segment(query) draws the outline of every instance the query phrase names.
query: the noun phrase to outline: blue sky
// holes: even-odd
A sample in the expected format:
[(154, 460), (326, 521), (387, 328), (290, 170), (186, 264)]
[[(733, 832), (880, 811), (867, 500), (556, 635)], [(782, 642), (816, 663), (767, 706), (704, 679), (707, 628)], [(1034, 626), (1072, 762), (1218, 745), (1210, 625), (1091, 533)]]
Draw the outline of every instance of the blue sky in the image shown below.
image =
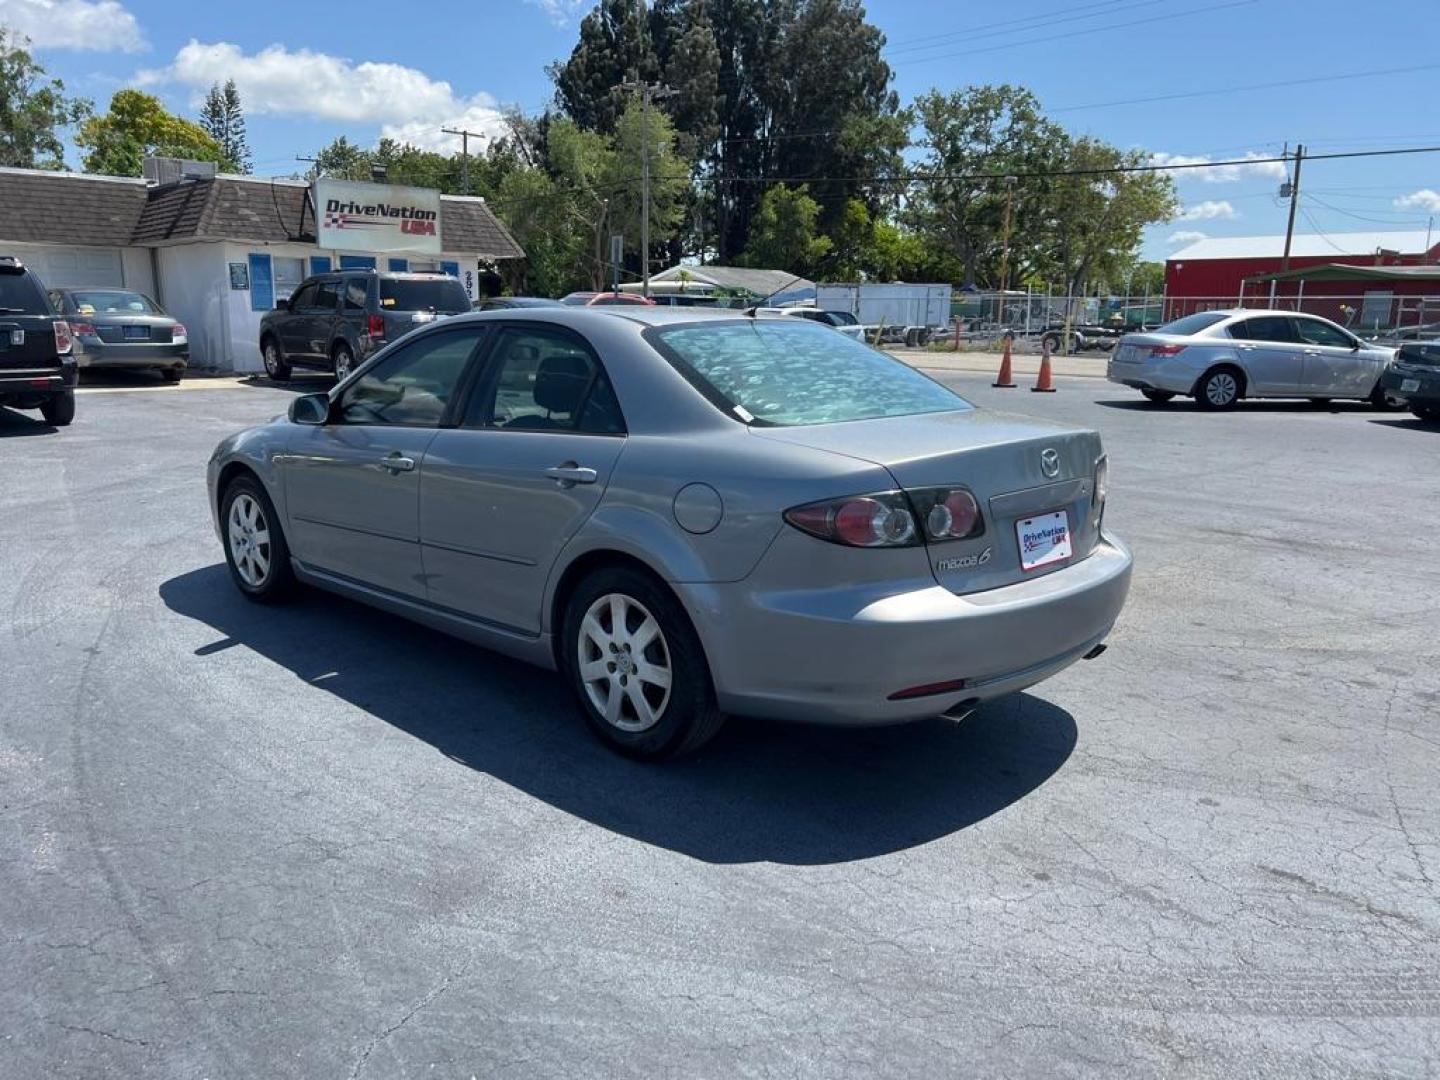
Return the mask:
[[(1053, 116), (1072, 130), (1162, 154), (1215, 159), (1270, 155), (1299, 140), (1316, 153), (1440, 144), (1440, 117), (1434, 107), (1440, 62), (1425, 45), (1440, 36), (1440, 2), (1431, 0), (1142, 0), (1037, 0), (1001, 5), (872, 0), (867, 11), (886, 34), (898, 92), (905, 101), (934, 86), (948, 91), (972, 83), (1011, 81), (1030, 86)], [(140, 84), (186, 114), (212, 80), (236, 77), (246, 104), (257, 173), (289, 173), (296, 153), (309, 153), (340, 133), (369, 144), (385, 133), (443, 149), (442, 125), (493, 130), (497, 103), (538, 111), (551, 94), (544, 65), (568, 54), (588, 2), (569, 0), (434, 0), (401, 6), (356, 0), (323, 8), (264, 0), (199, 6), (187, 0), (0, 0), (0, 23), (30, 34), (39, 58), (73, 90), (103, 102), (120, 86)], [(1306, 164), (1300, 231), (1329, 233), (1424, 228), (1433, 214), (1440, 237), (1440, 154)], [(1281, 178), (1275, 166), (1254, 165), (1218, 173), (1177, 173), (1187, 217), (1149, 230), (1145, 253), (1161, 258), (1188, 234), (1245, 235), (1284, 231), (1284, 208), (1274, 194)], [(1132, 104), (1112, 103), (1362, 72), (1383, 74)]]

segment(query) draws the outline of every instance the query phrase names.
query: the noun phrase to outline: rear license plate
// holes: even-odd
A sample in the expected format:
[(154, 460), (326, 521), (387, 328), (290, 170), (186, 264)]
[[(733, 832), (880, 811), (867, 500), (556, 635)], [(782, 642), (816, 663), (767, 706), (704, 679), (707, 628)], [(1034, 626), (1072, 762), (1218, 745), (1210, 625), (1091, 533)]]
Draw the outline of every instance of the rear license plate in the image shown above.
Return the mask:
[(1400, 386), (1400, 391), (1403, 393), (1415, 392), (1419, 390), (1419, 379), (1403, 379)]
[(150, 337), (150, 328), (147, 326), (125, 326), (123, 329), (123, 335), (126, 340), (148, 340)]
[(1028, 571), (1068, 559), (1072, 554), (1072, 541), (1067, 511), (1059, 511), (1017, 521), (1016, 526), (1022, 569)]

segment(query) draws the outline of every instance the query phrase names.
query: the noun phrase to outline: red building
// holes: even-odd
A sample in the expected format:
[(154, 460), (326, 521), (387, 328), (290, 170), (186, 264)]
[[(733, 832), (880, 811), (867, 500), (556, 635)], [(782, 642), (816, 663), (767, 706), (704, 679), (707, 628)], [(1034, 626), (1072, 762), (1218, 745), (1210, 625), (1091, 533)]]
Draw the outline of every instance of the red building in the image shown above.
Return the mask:
[[(1282, 270), (1284, 236), (1205, 238), (1171, 255), (1166, 264), (1166, 318), (1173, 318), (1199, 310), (1237, 306), (1265, 306), (1273, 297), (1278, 307), (1299, 307), (1344, 322), (1369, 324), (1402, 325), (1413, 323), (1428, 306), (1430, 322), (1440, 318), (1440, 289), (1430, 275), (1397, 275), (1383, 279), (1359, 273), (1352, 280), (1343, 277), (1343, 265), (1362, 268), (1440, 265), (1440, 230), (1432, 236), (1423, 231), (1295, 235), (1289, 265), (1291, 271), (1328, 268), (1309, 288), (1300, 275), (1276, 282), (1269, 278)], [(1345, 317), (1346, 309), (1355, 309), (1353, 317)]]

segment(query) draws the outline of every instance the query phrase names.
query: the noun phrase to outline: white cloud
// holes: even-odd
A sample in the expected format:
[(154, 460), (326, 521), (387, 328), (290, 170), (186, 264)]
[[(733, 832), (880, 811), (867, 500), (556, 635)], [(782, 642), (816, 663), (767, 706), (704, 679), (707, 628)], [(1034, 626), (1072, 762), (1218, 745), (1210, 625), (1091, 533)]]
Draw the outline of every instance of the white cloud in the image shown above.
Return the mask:
[(231, 42), (203, 43), (193, 40), (179, 50), (172, 63), (163, 69), (143, 71), (136, 77), (142, 85), (182, 84), (201, 94), (218, 80), (234, 79), (247, 112), (380, 125), (380, 133), (428, 149), (459, 150), (459, 138), (441, 133), (441, 127), (463, 128), (489, 137), (500, 133), (504, 125), (497, 101), (484, 91), (462, 98), (447, 81), (432, 79), (419, 70), (392, 63), (352, 61), (322, 53), (273, 45), (249, 56)]
[(1219, 220), (1227, 220), (1237, 218), (1239, 214), (1228, 200), (1205, 200), (1183, 208), (1177, 216), (1177, 220), (1186, 221)]
[(113, 51), (136, 52), (144, 50), (147, 46), (135, 17), (116, 0), (0, 0), (0, 24), (8, 30), (25, 37), (34, 47), (108, 52)]
[(542, 9), (556, 26), (568, 26), (583, 9), (591, 6), (594, 0), (526, 0), (527, 3)]
[(1394, 205), (1397, 209), (1406, 210), (1419, 210), (1431, 213), (1440, 213), (1440, 193), (1432, 189), (1421, 189), (1407, 195), (1399, 197), (1394, 200)]
[(1200, 231), (1190, 230), (1181, 230), (1173, 233), (1167, 238), (1167, 243), (1176, 247), (1193, 243), (1208, 238), (1208, 234)]
[[(1277, 161), (1255, 160), (1277, 156), (1251, 151), (1239, 156), (1223, 156), (1217, 160), (1236, 163), (1209, 167), (1171, 170), (1177, 180), (1197, 180), (1209, 183), (1228, 183), (1257, 178), (1283, 180), (1288, 176), (1285, 164)], [(1156, 152), (1151, 155), (1150, 163), (1154, 165), (1206, 165), (1217, 159), (1202, 155), (1169, 154), (1165, 152)]]

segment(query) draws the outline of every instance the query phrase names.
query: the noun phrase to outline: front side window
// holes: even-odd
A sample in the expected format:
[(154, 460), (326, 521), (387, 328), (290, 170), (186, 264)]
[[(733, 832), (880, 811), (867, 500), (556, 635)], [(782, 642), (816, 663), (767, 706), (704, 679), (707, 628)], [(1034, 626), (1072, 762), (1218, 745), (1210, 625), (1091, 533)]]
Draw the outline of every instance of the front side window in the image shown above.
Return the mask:
[(486, 392), (477, 395), (466, 421), (467, 426), (539, 431), (581, 431), (600, 434), (621, 434), (626, 429), (611, 385), (591, 351), (576, 338), (562, 332), (539, 328), (512, 328), (504, 331), (490, 359), (491, 374)]
[(297, 309), (311, 307), (315, 301), (317, 284), (313, 282), (305, 283), (292, 297), (291, 302), (292, 306)]
[(825, 327), (800, 320), (771, 320), (747, 318), (648, 330), (645, 335), (708, 399), (744, 421), (778, 425), (805, 425), (970, 409), (969, 403), (949, 389), (890, 356)]
[(336, 308), (339, 297), (339, 282), (330, 281), (319, 283), (313, 303), (314, 308), (326, 311), (332, 311)]
[(1294, 323), (1299, 338), (1303, 343), (1321, 346), (1351, 349), (1357, 344), (1348, 334), (1329, 324), (1315, 319), (1297, 318)]
[(483, 332), (482, 327), (427, 334), (399, 348), (364, 372), (339, 398), (337, 413), (343, 422), (351, 424), (388, 424), (436, 428), (441, 423)]
[(1283, 343), (1295, 343), (1296, 339), (1290, 318), (1283, 316), (1261, 316), (1244, 320), (1230, 327), (1228, 331), (1232, 338), (1249, 341)]

